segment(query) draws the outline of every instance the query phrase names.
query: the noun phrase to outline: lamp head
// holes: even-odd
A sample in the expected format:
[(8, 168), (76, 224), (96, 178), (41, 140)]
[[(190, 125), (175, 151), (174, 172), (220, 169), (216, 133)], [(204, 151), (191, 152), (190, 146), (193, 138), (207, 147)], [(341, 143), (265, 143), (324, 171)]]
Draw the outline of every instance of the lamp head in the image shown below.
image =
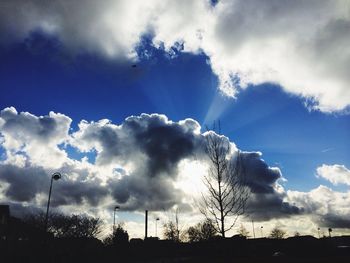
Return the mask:
[(56, 173), (52, 174), (52, 178), (55, 180), (58, 180), (62, 177), (60, 173), (58, 172), (54, 172)]
[(115, 206), (114, 209), (115, 210), (119, 210), (121, 208), (119, 206)]

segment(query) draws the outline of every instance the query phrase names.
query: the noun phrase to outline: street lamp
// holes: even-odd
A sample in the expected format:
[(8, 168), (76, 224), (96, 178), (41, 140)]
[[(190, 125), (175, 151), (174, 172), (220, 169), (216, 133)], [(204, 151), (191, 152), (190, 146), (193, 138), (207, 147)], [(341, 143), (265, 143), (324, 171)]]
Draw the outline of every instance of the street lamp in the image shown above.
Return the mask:
[(320, 227), (318, 227), (317, 231), (318, 229), (318, 236), (320, 240)]
[(261, 238), (265, 237), (263, 235), (263, 226), (260, 227), (261, 231)]
[(157, 237), (157, 222), (161, 219), (157, 218), (156, 217), (155, 227), (156, 225), (155, 232), (155, 237)]
[(255, 231), (254, 222), (252, 218), (252, 227), (254, 240), (256, 236), (255, 235)]
[(115, 218), (116, 210), (119, 210), (121, 208), (119, 206), (115, 206), (114, 209), (113, 224), (113, 231), (115, 231)]
[(52, 173), (50, 186), (49, 193), (47, 207), (46, 215), (45, 220), (45, 231), (47, 231), (48, 227), (48, 220), (49, 210), (51, 195), (52, 190), (52, 186), (53, 180), (57, 181), (58, 180), (62, 177), (60, 173), (58, 172)]

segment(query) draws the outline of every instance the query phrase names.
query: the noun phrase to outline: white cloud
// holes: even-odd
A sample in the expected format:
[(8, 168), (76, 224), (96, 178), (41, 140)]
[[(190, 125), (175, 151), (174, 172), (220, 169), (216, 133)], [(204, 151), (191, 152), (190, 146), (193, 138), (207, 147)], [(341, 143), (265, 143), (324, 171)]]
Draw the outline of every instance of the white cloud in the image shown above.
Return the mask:
[(335, 185), (342, 184), (350, 185), (350, 170), (343, 165), (336, 164), (332, 165), (328, 165), (324, 164), (323, 165), (317, 168), (317, 176), (325, 179)]
[(246, 88), (249, 83), (258, 84), (266, 82), (279, 83), (285, 91), (307, 98), (314, 102), (314, 107), (326, 112), (344, 109), (350, 102), (350, 90), (348, 86), (349, 78), (343, 69), (349, 67), (349, 40), (350, 21), (349, 13), (345, 11), (348, 5), (348, 1), (269, 1), (249, 0), (247, 1), (220, 1), (215, 12), (216, 16), (216, 23), (213, 31), (214, 37), (209, 38), (204, 49), (209, 51), (213, 70), (218, 74), (221, 82), (221, 88), (228, 93), (238, 90), (232, 87), (231, 77), (237, 74), (241, 81), (241, 87)]
[(0, 35), (6, 34), (7, 38), (1, 37), (3, 41), (13, 38), (22, 39), (35, 29), (40, 29), (47, 33), (56, 35), (70, 48), (76, 51), (82, 49), (99, 53), (119, 59), (137, 59), (135, 50), (143, 34), (153, 32), (153, 42), (155, 46), (163, 45), (167, 51), (178, 41), (183, 43), (184, 51), (193, 53), (204, 52), (209, 58), (213, 72), (219, 77), (219, 89), (228, 96), (236, 96), (240, 88), (246, 89), (250, 83), (255, 85), (267, 82), (277, 83), (287, 92), (306, 98), (309, 107), (325, 112), (344, 111), (350, 103), (350, 94), (348, 69), (350, 65), (350, 9), (348, 0), (277, 1), (273, 0), (221, 0), (215, 7), (211, 6), (208, 0), (178, 1), (152, 0), (148, 1), (128, 0), (98, 2), (94, 1), (54, 1), (44, 2), (36, 0), (17, 1), (1, 1), (0, 6)]
[(321, 185), (320, 186), (308, 192), (291, 191), (287, 191), (288, 201), (296, 204), (296, 205), (305, 209), (306, 214), (309, 214), (313, 220), (315, 222), (321, 226), (327, 227), (342, 228), (350, 228), (350, 209), (349, 205), (350, 201), (350, 192), (338, 192), (331, 189), (325, 186)]
[(4, 108), (0, 113), (0, 130), (3, 137), (3, 141), (2, 145), (6, 149), (6, 153), (8, 157), (8, 163), (11, 159), (14, 162), (23, 166), (23, 157), (17, 155), (26, 155), (30, 156), (30, 160), (33, 164), (42, 165), (46, 167), (56, 168), (62, 165), (65, 160), (67, 155), (65, 151), (59, 149), (58, 145), (64, 143), (68, 138), (68, 133), (72, 119), (62, 114), (51, 112), (46, 116), (36, 116), (27, 112), (18, 113), (14, 107)]

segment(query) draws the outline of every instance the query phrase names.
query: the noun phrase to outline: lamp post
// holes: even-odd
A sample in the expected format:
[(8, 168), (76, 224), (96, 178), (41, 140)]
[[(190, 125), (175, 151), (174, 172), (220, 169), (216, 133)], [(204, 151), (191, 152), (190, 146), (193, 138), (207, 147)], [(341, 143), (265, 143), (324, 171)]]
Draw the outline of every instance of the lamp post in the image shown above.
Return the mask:
[(261, 231), (261, 238), (265, 237), (263, 235), (263, 226), (260, 227)]
[(320, 240), (320, 227), (318, 227), (317, 231), (318, 229), (318, 237)]
[(157, 218), (156, 217), (155, 228), (155, 237), (157, 237), (157, 222), (161, 219)]
[(254, 221), (252, 219), (252, 226), (253, 234), (254, 240), (256, 238), (255, 233)]
[(58, 180), (62, 177), (60, 173), (58, 172), (52, 173), (50, 186), (49, 193), (47, 207), (46, 215), (45, 220), (45, 231), (47, 231), (48, 227), (48, 221), (49, 209), (51, 196), (53, 180), (57, 181)]
[(114, 209), (113, 224), (113, 233), (115, 230), (115, 218), (116, 210), (119, 210), (121, 208), (119, 206), (115, 206)]

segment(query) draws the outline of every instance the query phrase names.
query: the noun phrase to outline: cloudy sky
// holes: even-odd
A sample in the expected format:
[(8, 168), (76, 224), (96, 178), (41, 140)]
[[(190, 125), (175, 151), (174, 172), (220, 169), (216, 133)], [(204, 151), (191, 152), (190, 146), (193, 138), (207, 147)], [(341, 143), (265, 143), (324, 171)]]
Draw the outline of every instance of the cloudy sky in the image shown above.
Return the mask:
[(264, 226), (265, 235), (275, 225), (281, 226), (291, 235), (295, 232), (317, 235), (317, 228), (334, 228), (334, 234), (348, 233), (350, 228), (350, 69), (350, 2), (346, 0), (241, 0), (145, 1), (115, 0), (97, 1), (61, 0), (53, 1), (31, 0), (3, 0), (0, 6), (0, 202), (10, 204), (13, 212), (19, 215), (45, 207), (51, 173), (59, 170), (64, 178), (53, 185), (52, 208), (67, 213), (84, 213), (104, 219), (107, 234), (113, 221), (113, 208), (117, 203), (121, 207), (116, 220), (125, 222), (131, 237), (143, 237), (143, 210), (150, 210), (151, 236), (156, 216), (164, 222), (173, 216), (173, 211), (179, 208), (183, 229), (204, 218), (198, 212), (197, 199), (204, 190), (202, 180), (208, 168), (204, 147), (206, 127), (220, 119), (222, 134), (226, 136), (235, 151), (240, 150), (247, 170), (247, 181), (252, 193), (247, 214), (240, 219), (250, 232), (253, 219), (260, 236), (260, 226)]

